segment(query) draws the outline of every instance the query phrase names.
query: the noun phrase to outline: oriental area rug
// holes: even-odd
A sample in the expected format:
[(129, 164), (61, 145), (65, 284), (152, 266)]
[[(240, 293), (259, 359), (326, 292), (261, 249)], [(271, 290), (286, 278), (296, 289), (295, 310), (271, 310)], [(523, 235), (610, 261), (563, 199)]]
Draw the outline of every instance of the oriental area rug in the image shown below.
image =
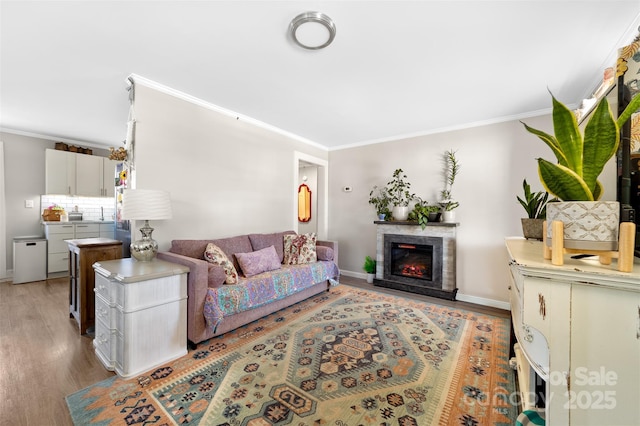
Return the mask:
[(140, 376), (126, 380), (115, 376), (67, 397), (67, 403), (75, 425), (182, 425), (311, 426), (332, 425), (337, 426), (514, 425), (518, 410), (512, 401), (515, 390), (514, 375), (508, 364), (510, 324), (508, 319), (387, 295), (346, 286), (339, 286), (229, 333), (204, 342), (185, 356)]

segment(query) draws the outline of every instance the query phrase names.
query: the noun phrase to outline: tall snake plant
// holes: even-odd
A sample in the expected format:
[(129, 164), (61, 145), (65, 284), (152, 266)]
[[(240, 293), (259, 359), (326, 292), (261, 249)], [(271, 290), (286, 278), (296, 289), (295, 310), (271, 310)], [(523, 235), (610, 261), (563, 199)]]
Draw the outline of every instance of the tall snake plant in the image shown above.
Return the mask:
[(537, 159), (539, 177), (546, 191), (563, 201), (597, 201), (602, 197), (603, 187), (598, 178), (605, 165), (617, 151), (620, 139), (620, 129), (623, 125), (640, 106), (640, 96), (635, 96), (615, 121), (606, 97), (600, 101), (585, 127), (584, 136), (581, 133), (574, 113), (552, 95), (553, 101), (553, 125), (555, 135), (551, 135), (523, 124), (527, 131), (537, 136), (550, 147), (557, 159), (557, 164), (540, 158)]

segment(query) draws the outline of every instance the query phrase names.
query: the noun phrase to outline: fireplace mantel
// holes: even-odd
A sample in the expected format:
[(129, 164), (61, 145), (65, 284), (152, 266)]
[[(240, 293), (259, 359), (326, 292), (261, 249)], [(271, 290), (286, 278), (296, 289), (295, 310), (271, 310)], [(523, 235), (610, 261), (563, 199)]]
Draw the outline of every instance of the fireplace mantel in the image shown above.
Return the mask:
[[(450, 300), (455, 300), (457, 291), (456, 282), (456, 234), (459, 223), (434, 222), (428, 223), (424, 229), (413, 221), (374, 221), (377, 226), (376, 251), (376, 276), (374, 280), (374, 285), (383, 287), (392, 288), (415, 293), (438, 297)], [(384, 275), (385, 258), (384, 247), (385, 234), (434, 237), (442, 238), (443, 243), (442, 250), (442, 289), (423, 286), (413, 286)]]

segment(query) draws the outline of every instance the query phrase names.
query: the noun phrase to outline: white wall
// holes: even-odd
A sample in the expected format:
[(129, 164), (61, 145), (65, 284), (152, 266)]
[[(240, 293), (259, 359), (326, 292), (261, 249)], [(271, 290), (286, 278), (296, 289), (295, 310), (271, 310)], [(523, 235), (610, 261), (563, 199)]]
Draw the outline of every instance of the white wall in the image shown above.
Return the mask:
[[(141, 84), (136, 84), (135, 101), (136, 132), (135, 139), (135, 171), (136, 187), (143, 189), (165, 189), (171, 193), (173, 212), (172, 220), (151, 222), (155, 230), (153, 236), (161, 251), (169, 248), (171, 239), (201, 239), (225, 237), (248, 233), (265, 233), (292, 229), (294, 209), (294, 170), (294, 152), (298, 151), (326, 160), (327, 152), (284, 135), (171, 95)], [(141, 234), (136, 230), (132, 238), (139, 239)]]
[[(515, 198), (522, 193), (522, 178), (527, 179), (533, 190), (541, 190), (535, 158), (542, 157), (553, 160), (552, 152), (538, 138), (527, 133), (519, 121), (503, 123), (379, 144), (334, 151), (330, 151), (330, 238), (340, 240), (340, 266), (345, 274), (361, 274), (365, 255), (375, 256), (376, 245), (375, 210), (368, 202), (369, 192), (374, 185), (384, 186), (396, 168), (403, 168), (412, 186), (412, 191), (424, 199), (435, 202), (443, 185), (442, 155), (446, 150), (454, 149), (462, 167), (453, 189), (454, 198), (462, 204), (456, 211), (456, 219), (459, 224), (457, 250), (459, 299), (470, 296), (473, 301), (485, 302), (489, 301), (508, 302), (508, 273), (504, 240), (505, 236), (522, 236), (520, 218), (524, 216), (524, 211)], [(607, 190), (605, 199), (616, 199), (615, 167), (612, 162), (603, 181)], [(529, 125), (551, 132), (551, 116), (545, 116), (523, 120)], [(354, 192), (346, 193), (341, 190), (345, 186), (351, 186)]]

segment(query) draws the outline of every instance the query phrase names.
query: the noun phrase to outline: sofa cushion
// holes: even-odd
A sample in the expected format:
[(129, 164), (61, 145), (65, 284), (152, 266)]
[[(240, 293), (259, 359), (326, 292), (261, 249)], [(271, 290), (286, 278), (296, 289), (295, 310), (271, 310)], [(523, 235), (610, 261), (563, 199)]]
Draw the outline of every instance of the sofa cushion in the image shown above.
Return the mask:
[(320, 261), (333, 261), (334, 259), (334, 252), (332, 248), (331, 247), (323, 246), (316, 246), (317, 258)]
[(246, 253), (236, 253), (236, 258), (245, 277), (250, 277), (261, 273), (273, 270), (280, 269), (281, 265), (278, 255), (274, 246), (273, 245), (266, 248), (252, 252)]
[(211, 242), (221, 248), (226, 255), (233, 263), (236, 269), (236, 270), (240, 269), (236, 259), (234, 255), (236, 253), (244, 253), (253, 251), (248, 235), (241, 235), (241, 236), (212, 240)]
[(316, 242), (316, 233), (308, 233), (310, 234), (288, 235), (284, 235), (284, 263), (288, 265), (302, 264), (315, 262), (317, 261)]
[(284, 258), (284, 243), (283, 236), (291, 234), (295, 235), (296, 233), (293, 231), (285, 231), (283, 232), (274, 233), (266, 234), (249, 234), (249, 238), (254, 251), (260, 250), (266, 248), (270, 246), (274, 246), (279, 258), (281, 264)]
[(237, 271), (234, 265), (220, 247), (212, 243), (209, 243), (206, 248), (204, 255), (204, 259), (213, 264), (220, 265), (224, 270), (226, 277), (225, 284), (237, 284), (238, 280), (238, 276)]

